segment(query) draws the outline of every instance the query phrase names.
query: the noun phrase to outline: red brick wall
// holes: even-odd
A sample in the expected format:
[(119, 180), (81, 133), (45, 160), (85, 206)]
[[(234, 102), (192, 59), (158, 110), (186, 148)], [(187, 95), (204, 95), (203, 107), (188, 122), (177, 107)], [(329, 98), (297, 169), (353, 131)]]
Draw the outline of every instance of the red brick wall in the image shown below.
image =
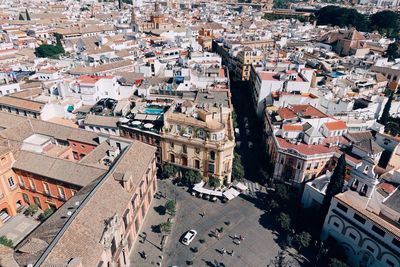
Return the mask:
[(74, 158), (78, 160), (79, 160), (83, 158), (83, 156), (84, 156), (91, 152), (96, 146), (76, 141), (70, 140), (68, 140), (69, 143), (72, 148), (72, 153), (78, 157), (79, 158)]
[[(29, 198), (30, 204), (35, 204), (33, 197), (38, 197), (40, 200), (42, 210), (49, 208), (49, 203), (54, 205), (58, 208), (67, 200), (73, 196), (72, 190), (78, 191), (80, 188), (76, 186), (62, 183), (33, 174), (17, 170), (16, 169), (16, 174), (21, 177), (24, 182), (24, 188), (21, 187), (21, 192), (27, 194)], [(58, 186), (64, 188), (65, 200), (61, 199), (59, 196)], [(46, 196), (43, 182), (47, 183), (48, 185), (51, 196)], [(31, 190), (29, 180), (31, 178), (35, 186), (36, 190)]]

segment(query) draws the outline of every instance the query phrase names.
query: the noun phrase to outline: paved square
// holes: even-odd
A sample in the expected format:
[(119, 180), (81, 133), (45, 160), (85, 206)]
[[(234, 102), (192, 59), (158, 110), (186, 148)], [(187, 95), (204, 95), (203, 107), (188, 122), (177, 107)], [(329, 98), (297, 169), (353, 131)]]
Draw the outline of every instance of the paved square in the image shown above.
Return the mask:
[(31, 217), (26, 216), (22, 214), (18, 214), (12, 218), (5, 223), (5, 224), (0, 227), (0, 236), (6, 236), (7, 238), (12, 240), (14, 245), (18, 244), (21, 240), (27, 236), (34, 228), (40, 224), (40, 222)]
[[(159, 190), (167, 194), (167, 198), (177, 199), (177, 213), (174, 218), (172, 231), (168, 238), (163, 251), (159, 250), (160, 238), (157, 234), (152, 233), (151, 226), (167, 220), (168, 215), (159, 215), (154, 208), (165, 203), (166, 199), (155, 199), (143, 225), (141, 232), (146, 231), (148, 240), (143, 244), (137, 240), (130, 259), (134, 266), (156, 266), (158, 262), (163, 266), (187, 266), (187, 261), (193, 261), (193, 266), (215, 266), (216, 262), (222, 263), (226, 266), (256, 267), (267, 266), (280, 250), (276, 241), (277, 237), (272, 231), (263, 227), (259, 221), (264, 212), (258, 208), (252, 203), (239, 197), (225, 204), (219, 201), (215, 203), (195, 197), (188, 193), (186, 188), (173, 186), (170, 181), (159, 181)], [(183, 234), (190, 229), (194, 229), (199, 233), (190, 246), (185, 246), (179, 241)], [(209, 234), (222, 226), (223, 230), (218, 239)], [(244, 239), (238, 246), (233, 242), (235, 235), (243, 235)], [(233, 257), (228, 253), (223, 254), (219, 252), (223, 248), (229, 252), (234, 251)], [(139, 252), (146, 251), (147, 259), (142, 258)], [(195, 247), (199, 248), (197, 254), (190, 250)], [(199, 239), (204, 239), (206, 243), (200, 244)], [(204, 210), (205, 216), (199, 216)]]

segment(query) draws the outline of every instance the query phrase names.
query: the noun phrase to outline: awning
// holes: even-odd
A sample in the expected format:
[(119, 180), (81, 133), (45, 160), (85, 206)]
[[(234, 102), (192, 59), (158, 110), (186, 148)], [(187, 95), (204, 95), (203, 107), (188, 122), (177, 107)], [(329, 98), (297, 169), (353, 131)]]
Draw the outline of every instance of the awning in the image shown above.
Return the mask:
[(233, 188), (231, 188), (229, 189), (223, 193), (224, 196), (229, 200), (230, 200), (236, 197), (241, 193), (239, 192)]
[(248, 187), (242, 183), (241, 182), (237, 182), (239, 183), (232, 185), (235, 187), (240, 190), (245, 191), (249, 188)]

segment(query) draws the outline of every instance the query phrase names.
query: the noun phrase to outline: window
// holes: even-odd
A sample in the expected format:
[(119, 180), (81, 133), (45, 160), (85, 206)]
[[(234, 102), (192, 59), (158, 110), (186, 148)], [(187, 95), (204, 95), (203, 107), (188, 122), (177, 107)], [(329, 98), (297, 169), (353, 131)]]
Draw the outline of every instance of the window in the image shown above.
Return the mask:
[(392, 243), (393, 244), (399, 248), (400, 248), (400, 241), (397, 239), (393, 238)]
[(71, 190), (72, 196), (75, 196), (77, 192), (76, 190)]
[(345, 212), (347, 212), (348, 208), (343, 205), (344, 204), (338, 203), (337, 204), (337, 208)]
[(310, 170), (311, 166), (310, 162), (309, 164), (308, 162), (306, 169), (309, 170)]
[(364, 224), (366, 221), (364, 218), (357, 214), (354, 214), (353, 218), (362, 224)]
[(387, 265), (393, 267), (396, 265), (391, 261), (387, 259), (386, 262)]
[(357, 239), (356, 238), (356, 237), (353, 233), (349, 233), (349, 237), (353, 240)]
[(16, 185), (15, 186), (15, 182), (13, 178), (14, 177), (9, 177), (8, 180), (9, 185), (11, 189), (14, 189)]
[(33, 199), (35, 204), (41, 209), (41, 203), (39, 197), (34, 196)]
[(372, 226), (372, 230), (379, 235), (383, 237), (385, 236), (385, 231), (384, 231), (376, 226), (374, 226), (376, 225)]
[(208, 172), (210, 173), (214, 173), (215, 167), (216, 166), (212, 163), (209, 163), (208, 166)]
[(24, 202), (28, 204), (29, 206), (30, 202), (29, 197), (27, 194), (24, 193), (22, 194)]
[(372, 253), (374, 253), (374, 248), (370, 247), (372, 246), (367, 245), (366, 248), (368, 250)]
[(62, 187), (58, 187), (58, 190), (60, 198), (65, 199), (65, 195), (64, 188)]
[(301, 169), (301, 163), (299, 161), (297, 164), (297, 169)]
[(188, 146), (184, 145), (182, 147), (182, 152), (186, 154), (187, 152), (187, 147)]
[(200, 148), (195, 147), (197, 148), (195, 148), (195, 153), (198, 154), (200, 153)]
[(216, 152), (212, 151), (210, 153), (210, 160), (213, 160), (214, 162), (215, 158), (215, 153)]
[(171, 149), (172, 148), (174, 148), (174, 143), (172, 141), (170, 144)]
[(49, 196), (50, 194), (50, 192), (49, 187), (47, 183), (43, 183), (44, 191), (44, 193), (48, 194)]
[(18, 176), (19, 183), (21, 187), (24, 187), (25, 186), (23, 178), (20, 176)]
[(315, 169), (317, 169), (319, 165), (318, 163), (319, 162), (315, 163), (314, 168)]

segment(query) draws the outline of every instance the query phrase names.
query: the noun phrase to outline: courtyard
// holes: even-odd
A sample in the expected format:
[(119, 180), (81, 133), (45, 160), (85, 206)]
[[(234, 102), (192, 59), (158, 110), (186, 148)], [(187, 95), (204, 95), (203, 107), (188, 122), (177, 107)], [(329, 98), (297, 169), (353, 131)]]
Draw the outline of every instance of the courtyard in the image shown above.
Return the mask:
[[(133, 266), (186, 266), (191, 263), (195, 266), (238, 266), (249, 267), (268, 266), (281, 250), (277, 234), (266, 226), (272, 218), (268, 218), (264, 210), (260, 209), (257, 199), (248, 196), (235, 198), (227, 203), (213, 202), (197, 198), (187, 192), (187, 188), (175, 186), (168, 180), (159, 180), (159, 190), (167, 198), (154, 199), (141, 231), (146, 233), (146, 240), (142, 244), (143, 238), (138, 237), (132, 252), (130, 259)], [(160, 244), (161, 238), (160, 234), (154, 231), (156, 225), (167, 220), (169, 215), (162, 214), (161, 210), (167, 199), (177, 200), (177, 212), (173, 219), (172, 229), (162, 251)], [(180, 241), (181, 237), (190, 229), (196, 230), (198, 234), (189, 246), (183, 245)], [(242, 235), (243, 239), (239, 244), (235, 244), (235, 236)], [(221, 230), (218, 239), (212, 234), (217, 228)], [(221, 253), (222, 248), (230, 253)], [(142, 252), (146, 252), (146, 257), (143, 257)]]

